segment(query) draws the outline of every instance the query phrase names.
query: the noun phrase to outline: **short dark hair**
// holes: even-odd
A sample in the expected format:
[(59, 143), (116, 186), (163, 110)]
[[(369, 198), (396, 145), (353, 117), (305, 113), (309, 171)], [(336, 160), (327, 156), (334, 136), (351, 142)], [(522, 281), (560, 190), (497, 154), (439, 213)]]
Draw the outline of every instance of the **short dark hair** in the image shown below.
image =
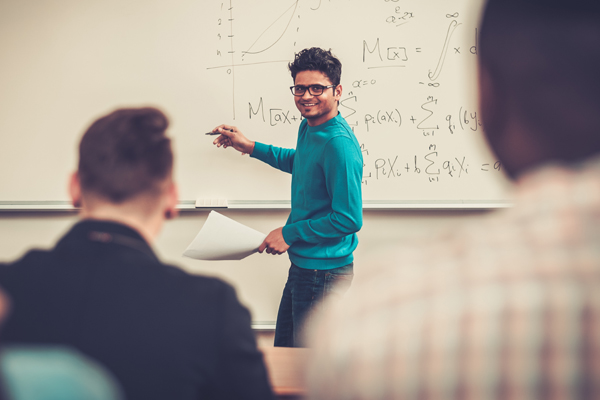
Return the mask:
[(80, 143), (78, 173), (83, 193), (89, 192), (115, 203), (120, 203), (142, 193), (159, 193), (164, 182), (171, 175), (173, 163), (173, 156), (170, 139), (164, 134), (170, 122), (159, 109), (147, 107), (119, 109), (95, 121), (84, 134)]
[(538, 142), (555, 160), (568, 162), (581, 160), (600, 151), (600, 0), (488, 0), (481, 24), (479, 48), (480, 61), (490, 75), (494, 89), (504, 98), (510, 113), (518, 118)]
[(295, 59), (288, 66), (294, 80), (294, 82), (298, 72), (310, 70), (311, 71), (319, 71), (326, 75), (333, 85), (339, 85), (341, 78), (341, 70), (342, 66), (340, 61), (331, 53), (331, 50), (326, 50), (316, 47), (305, 49), (295, 55)]

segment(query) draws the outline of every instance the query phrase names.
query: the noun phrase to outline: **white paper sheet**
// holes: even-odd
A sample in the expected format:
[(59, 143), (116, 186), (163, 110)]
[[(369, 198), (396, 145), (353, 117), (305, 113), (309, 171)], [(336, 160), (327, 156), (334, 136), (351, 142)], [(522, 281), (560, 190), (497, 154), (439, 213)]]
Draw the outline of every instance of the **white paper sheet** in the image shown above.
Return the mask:
[(266, 235), (231, 219), (215, 211), (211, 211), (203, 227), (182, 255), (201, 260), (240, 260), (256, 252), (266, 237)]

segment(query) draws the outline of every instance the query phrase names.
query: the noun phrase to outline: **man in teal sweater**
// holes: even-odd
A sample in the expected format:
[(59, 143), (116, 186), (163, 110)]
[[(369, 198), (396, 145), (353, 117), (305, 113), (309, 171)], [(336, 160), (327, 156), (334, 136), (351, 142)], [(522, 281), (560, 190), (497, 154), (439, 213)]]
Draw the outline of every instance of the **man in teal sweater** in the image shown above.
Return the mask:
[(214, 142), (218, 147), (231, 147), (292, 175), (292, 185), (291, 212), (285, 225), (271, 232), (259, 248), (259, 253), (265, 251), (270, 254), (281, 254), (287, 251), (292, 264), (279, 308), (275, 337), (275, 346), (298, 347), (302, 345), (302, 329), (310, 312), (327, 296), (335, 295), (340, 296), (349, 288), (353, 275), (353, 253), (358, 243), (356, 232), (362, 227), (362, 207), (361, 186), (363, 163), (360, 147), (350, 127), (337, 111), (342, 89), (340, 84), (341, 62), (328, 51), (318, 48), (309, 48), (296, 54), (295, 60), (288, 65), (295, 83), (291, 88), (297, 108), (304, 118), (300, 124), (296, 149), (287, 149), (248, 140), (235, 126), (222, 125), (212, 130), (221, 134)]

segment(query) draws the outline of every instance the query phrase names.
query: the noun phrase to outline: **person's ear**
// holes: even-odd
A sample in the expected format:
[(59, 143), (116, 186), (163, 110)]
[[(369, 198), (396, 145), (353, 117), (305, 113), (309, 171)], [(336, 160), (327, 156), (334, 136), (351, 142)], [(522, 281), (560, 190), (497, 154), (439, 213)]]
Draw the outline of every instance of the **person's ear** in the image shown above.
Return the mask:
[(8, 296), (1, 290), (0, 291), (0, 325), (1, 325), (10, 310), (10, 300)]
[(179, 199), (178, 198), (178, 191), (176, 183), (171, 182), (167, 190), (166, 197), (167, 195), (164, 213), (165, 219), (169, 220), (174, 218), (178, 215), (178, 211), (177, 207)]
[(342, 85), (340, 84), (334, 88), (334, 98), (338, 101), (340, 101), (342, 93)]
[(69, 183), (69, 192), (71, 200), (72, 206), (79, 209), (82, 205), (82, 196), (80, 180), (77, 172), (74, 172), (71, 176)]

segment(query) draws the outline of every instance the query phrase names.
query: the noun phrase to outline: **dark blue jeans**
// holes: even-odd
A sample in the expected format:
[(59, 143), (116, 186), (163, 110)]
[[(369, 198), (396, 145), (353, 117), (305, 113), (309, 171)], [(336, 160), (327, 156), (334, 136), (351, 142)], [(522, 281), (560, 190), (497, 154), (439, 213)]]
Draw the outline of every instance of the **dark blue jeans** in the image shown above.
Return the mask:
[(302, 342), (304, 334), (303, 329), (309, 323), (307, 319), (324, 298), (332, 296), (343, 296), (350, 286), (353, 276), (353, 263), (345, 266), (328, 270), (304, 269), (292, 264), (290, 268), (287, 282), (284, 289), (277, 317), (274, 345), (278, 347), (304, 347)]

